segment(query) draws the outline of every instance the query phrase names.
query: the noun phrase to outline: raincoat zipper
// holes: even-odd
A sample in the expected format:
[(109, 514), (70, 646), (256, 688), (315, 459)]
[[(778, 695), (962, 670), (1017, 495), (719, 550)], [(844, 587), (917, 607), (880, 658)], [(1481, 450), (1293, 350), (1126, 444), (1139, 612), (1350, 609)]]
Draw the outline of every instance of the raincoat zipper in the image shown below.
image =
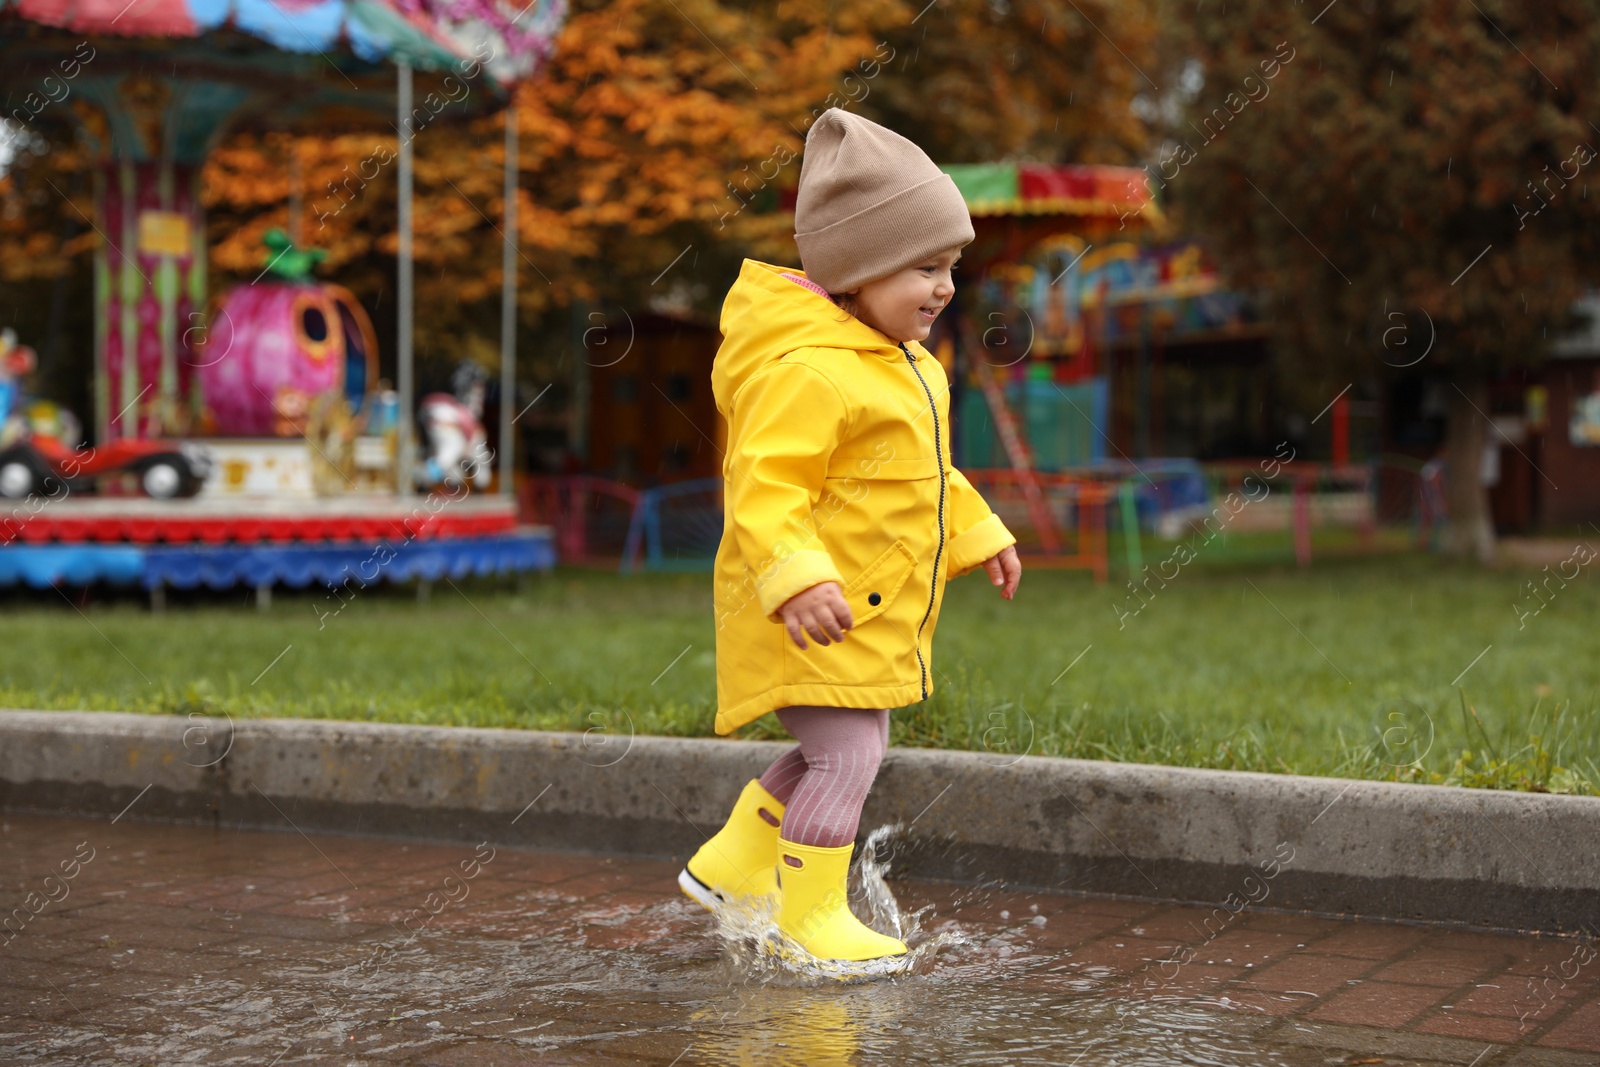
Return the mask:
[(933, 609), (937, 592), (938, 574), (945, 537), (944, 505), (946, 486), (942, 460), (943, 456), (941, 434), (937, 406), (931, 392), (916, 365), (915, 359), (902, 341), (899, 346), (918, 379), (928, 400), (933, 418), (936, 463), (938, 467), (940, 486), (938, 504), (939, 539), (935, 555), (927, 609), (918, 627), (916, 652), (921, 674), (921, 698), (925, 700), (929, 696), (927, 667), (921, 649), (921, 634)]

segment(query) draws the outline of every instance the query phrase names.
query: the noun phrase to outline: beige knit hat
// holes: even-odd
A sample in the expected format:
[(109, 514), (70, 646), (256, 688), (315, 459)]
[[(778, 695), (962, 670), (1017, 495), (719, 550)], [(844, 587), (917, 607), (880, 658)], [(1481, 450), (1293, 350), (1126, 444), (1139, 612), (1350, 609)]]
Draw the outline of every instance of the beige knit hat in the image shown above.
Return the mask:
[(836, 294), (891, 274), (935, 254), (973, 242), (975, 234), (964, 199), (951, 177), (939, 169), (915, 143), (880, 125), (839, 108), (829, 108), (813, 124), (807, 134), (795, 206), (795, 237), (806, 276)]

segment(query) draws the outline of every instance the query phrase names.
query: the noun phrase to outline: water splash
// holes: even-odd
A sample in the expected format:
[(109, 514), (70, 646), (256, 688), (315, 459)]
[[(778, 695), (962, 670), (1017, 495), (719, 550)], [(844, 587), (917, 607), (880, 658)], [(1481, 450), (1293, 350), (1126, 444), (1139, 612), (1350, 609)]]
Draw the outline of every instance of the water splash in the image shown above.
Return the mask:
[(929, 904), (913, 912), (904, 911), (885, 880), (890, 867), (893, 842), (904, 833), (904, 825), (896, 823), (876, 828), (870, 832), (864, 844), (860, 859), (852, 873), (852, 896), (858, 896), (866, 913), (865, 922), (874, 929), (899, 938), (909, 946), (913, 973), (929, 973), (936, 957), (944, 950), (972, 946), (973, 939), (958, 929), (949, 928), (930, 935), (923, 932), (936, 916), (935, 905)]
[(895, 837), (904, 829), (899, 823), (876, 828), (867, 837), (859, 860), (852, 870), (852, 896), (860, 899), (867, 912), (866, 923), (875, 929), (899, 938), (908, 943), (920, 933), (922, 915), (932, 910), (930, 906), (915, 913), (904, 913), (886, 882), (890, 861), (889, 850)]
[[(906, 942), (908, 950), (904, 965), (894, 977), (929, 973), (940, 951), (969, 944), (971, 940), (958, 930), (946, 930), (930, 935), (924, 933), (924, 918), (932, 918), (933, 904), (912, 912), (904, 911), (886, 882), (893, 840), (904, 830), (900, 823), (877, 828), (869, 834), (849, 875), (849, 894), (852, 910), (868, 927)], [(791, 961), (807, 954), (777, 928), (775, 902), (761, 900), (724, 905), (715, 915), (715, 933), (737, 977), (750, 983), (804, 986), (850, 981), (881, 980), (886, 976), (843, 974), (813, 975), (797, 971)]]

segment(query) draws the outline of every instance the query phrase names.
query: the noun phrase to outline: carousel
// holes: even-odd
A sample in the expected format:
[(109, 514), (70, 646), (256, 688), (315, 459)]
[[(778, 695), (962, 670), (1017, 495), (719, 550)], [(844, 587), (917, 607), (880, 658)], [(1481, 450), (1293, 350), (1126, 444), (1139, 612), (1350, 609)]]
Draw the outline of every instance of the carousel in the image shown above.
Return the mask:
[[(0, 334), (0, 585), (87, 586), (102, 582), (143, 585), (159, 607), (165, 588), (252, 586), (265, 606), (274, 586), (416, 581), (549, 569), (556, 559), (550, 530), (517, 524), (510, 436), (514, 367), (516, 123), (508, 122), (499, 448), (491, 448), (482, 428), (485, 370), (464, 364), (451, 393), (413, 396), (410, 137), (437, 112), (428, 101), (449, 99), (458, 117), (534, 74), (565, 14), (560, 0), (541, 0), (520, 13), (490, 3), (445, 5), (419, 0), (82, 0), (0, 0), (0, 79), (9, 127), (43, 138), (73, 136), (92, 150), (95, 230), (93, 411), (85, 419), (26, 392), (35, 354), (13, 334)], [(399, 279), (393, 383), (383, 377), (374, 324), (350, 291), (314, 273), (322, 254), (275, 230), (265, 237), (260, 276), (223, 292), (208, 293), (200, 171), (207, 154), (226, 134), (238, 128), (349, 129), (397, 130)]]

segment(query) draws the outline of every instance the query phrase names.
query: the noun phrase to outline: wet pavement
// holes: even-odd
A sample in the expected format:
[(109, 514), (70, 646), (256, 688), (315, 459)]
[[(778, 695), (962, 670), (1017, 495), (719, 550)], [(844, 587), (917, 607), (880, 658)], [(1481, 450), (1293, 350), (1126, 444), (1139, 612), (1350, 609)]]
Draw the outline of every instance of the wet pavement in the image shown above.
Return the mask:
[(902, 925), (920, 958), (915, 974), (860, 986), (806, 985), (762, 970), (744, 944), (719, 938), (707, 916), (676, 891), (677, 864), (388, 839), (210, 829), (0, 813), (0, 1065), (332, 1064), (493, 1065), (550, 1064), (1161, 1064), (1253, 1065), (1444, 1064), (1484, 1067), (1600, 1064), (1600, 962), (1590, 944), (1418, 927), (911, 882), (889, 882), (900, 911), (892, 915), (869, 868), (861, 913)]

